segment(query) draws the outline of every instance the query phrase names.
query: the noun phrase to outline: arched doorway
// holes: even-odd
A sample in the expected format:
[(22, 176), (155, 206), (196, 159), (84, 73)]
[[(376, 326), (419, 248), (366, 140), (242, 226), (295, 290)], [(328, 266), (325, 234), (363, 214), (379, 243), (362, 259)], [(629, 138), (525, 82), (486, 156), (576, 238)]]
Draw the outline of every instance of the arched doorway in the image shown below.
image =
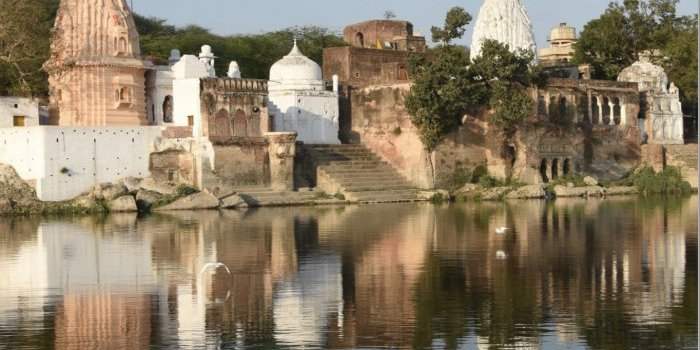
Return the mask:
[(613, 120), (615, 125), (620, 125), (621, 123), (621, 106), (620, 99), (616, 97), (612, 99), (613, 105), (613, 109), (612, 114)]
[(551, 165), (551, 174), (552, 180), (557, 179), (559, 176), (559, 159), (556, 158), (552, 160)]
[(592, 97), (591, 103), (592, 105), (592, 110), (591, 123), (594, 124), (598, 124), (600, 121), (600, 110), (597, 97)]

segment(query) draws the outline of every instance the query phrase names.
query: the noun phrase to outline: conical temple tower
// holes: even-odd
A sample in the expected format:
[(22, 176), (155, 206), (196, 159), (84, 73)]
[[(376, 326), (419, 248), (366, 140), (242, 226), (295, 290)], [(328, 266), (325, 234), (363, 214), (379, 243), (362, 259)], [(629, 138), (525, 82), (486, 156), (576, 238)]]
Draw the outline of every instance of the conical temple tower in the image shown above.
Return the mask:
[(55, 24), (51, 48), (51, 57), (44, 67), (49, 74), (51, 123), (56, 125), (75, 126), (141, 125), (147, 124), (145, 101), (145, 65), (140, 56), (139, 38), (133, 17), (124, 0), (61, 0)]
[(525, 49), (537, 53), (531, 21), (524, 6), (520, 0), (485, 0), (479, 12), (472, 38), (471, 53), (471, 58), (478, 57), (481, 53), (481, 49), (485, 40), (490, 39), (509, 45), (511, 50)]

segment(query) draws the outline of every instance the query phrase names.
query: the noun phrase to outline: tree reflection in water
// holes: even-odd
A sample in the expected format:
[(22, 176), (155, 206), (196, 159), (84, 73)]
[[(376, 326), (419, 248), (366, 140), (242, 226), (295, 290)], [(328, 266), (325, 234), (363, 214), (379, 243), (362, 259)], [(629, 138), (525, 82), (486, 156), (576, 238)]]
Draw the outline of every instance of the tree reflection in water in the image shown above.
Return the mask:
[[(0, 221), (0, 343), (10, 347), (55, 348), (61, 349), (159, 346), (186, 348), (479, 348), (616, 348), (671, 349), (697, 346), (697, 196), (683, 199), (639, 199), (528, 201), (437, 206), (422, 204), (267, 209), (244, 212), (204, 212), (142, 217), (119, 215), (102, 218), (15, 219)], [(198, 272), (206, 262), (218, 261), (231, 268), (230, 276), (223, 268), (198, 279)], [(511, 228), (505, 235), (495, 233), (502, 225)], [(501, 250), (508, 258), (496, 259)]]

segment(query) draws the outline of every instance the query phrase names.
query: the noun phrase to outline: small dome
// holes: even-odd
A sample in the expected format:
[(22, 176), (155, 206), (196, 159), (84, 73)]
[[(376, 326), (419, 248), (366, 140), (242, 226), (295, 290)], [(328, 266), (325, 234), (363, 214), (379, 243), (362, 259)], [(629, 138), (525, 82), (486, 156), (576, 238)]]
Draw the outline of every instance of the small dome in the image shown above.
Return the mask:
[(668, 77), (663, 68), (652, 63), (648, 54), (643, 54), (638, 61), (634, 63), (630, 66), (622, 70), (618, 77), (618, 81), (625, 82), (638, 82), (640, 91), (650, 91), (667, 93), (668, 89)]
[(315, 62), (302, 54), (295, 41), (294, 46), (290, 53), (277, 62), (271, 67), (270, 74), (270, 84), (297, 85), (302, 85), (322, 81), (322, 71), (320, 66)]

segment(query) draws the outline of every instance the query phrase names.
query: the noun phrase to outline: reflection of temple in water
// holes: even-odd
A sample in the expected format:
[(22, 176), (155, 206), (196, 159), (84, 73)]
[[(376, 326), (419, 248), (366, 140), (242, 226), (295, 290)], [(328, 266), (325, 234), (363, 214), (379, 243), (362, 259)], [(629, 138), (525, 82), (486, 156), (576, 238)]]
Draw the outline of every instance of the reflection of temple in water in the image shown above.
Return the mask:
[[(696, 198), (673, 206), (623, 199), (611, 201), (558, 200), (555, 205), (539, 201), (449, 206), (413, 205), (274, 209), (244, 212), (183, 213), (138, 219), (134, 216), (116, 216), (103, 221), (81, 218), (68, 222), (36, 222), (17, 220), (0, 223), (0, 317), (0, 327), (11, 327), (13, 322), (44, 322), (51, 318), (55, 348), (143, 348), (154, 342), (178, 347), (259, 346), (277, 347), (370, 348), (379, 346), (401, 348), (454, 347), (485, 348), (494, 344), (531, 348), (580, 342), (602, 344), (613, 341), (589, 330), (616, 320), (621, 312), (628, 325), (670, 323), (672, 307), (686, 302), (687, 257), (697, 245)], [(230, 275), (223, 269), (199, 272), (207, 262), (222, 262), (232, 270)], [(496, 227), (511, 227), (512, 233), (496, 235)], [(556, 325), (549, 334), (539, 331), (548, 324)], [(8, 237), (11, 231), (25, 232)], [(497, 259), (498, 251), (508, 258)], [(12, 283), (13, 289), (1, 288)]]

